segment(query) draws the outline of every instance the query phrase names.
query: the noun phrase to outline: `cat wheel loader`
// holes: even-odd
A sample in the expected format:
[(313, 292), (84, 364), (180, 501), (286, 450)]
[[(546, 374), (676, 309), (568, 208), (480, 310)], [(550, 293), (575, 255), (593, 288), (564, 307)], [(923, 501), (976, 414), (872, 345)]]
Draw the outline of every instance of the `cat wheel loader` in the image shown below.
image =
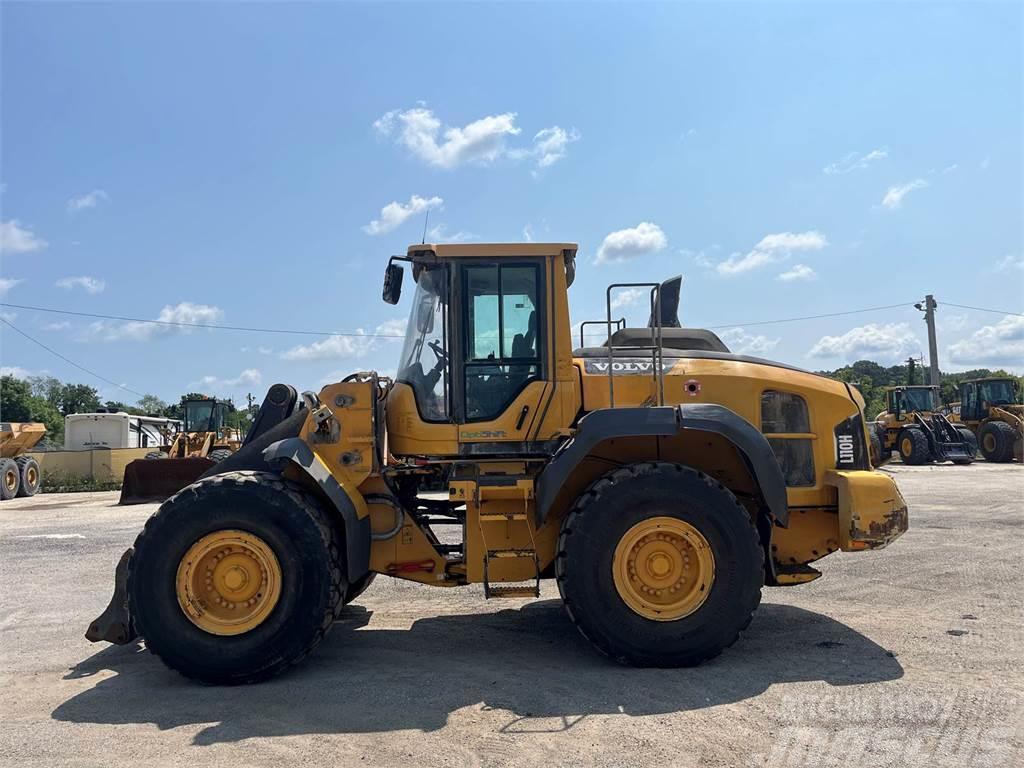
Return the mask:
[(940, 411), (938, 388), (929, 384), (886, 388), (886, 409), (876, 416), (875, 427), (881, 443), (883, 456), (890, 456), (896, 450), (904, 464), (915, 465), (949, 460), (955, 464), (971, 464), (977, 452), (977, 442), (972, 432), (965, 427), (954, 423)]
[[(679, 277), (663, 284), (632, 283), (609, 286), (605, 297), (607, 340), (600, 346), (573, 348), (567, 291), (575, 275), (576, 244), (418, 244), (388, 261), (383, 300), (397, 304), (407, 269), (416, 289), (394, 381), (372, 372), (356, 373), (313, 394), (276, 383), (269, 391), (241, 449), (162, 504), (116, 567), (114, 598), (87, 630), (88, 639), (125, 643), (141, 635), (150, 651), (183, 675), (213, 684), (248, 683), (268, 678), (303, 659), (377, 574), (449, 589), (479, 583), (486, 599), (536, 598), (543, 580), (554, 579), (571, 619), (597, 650), (616, 661), (637, 666), (674, 667), (700, 664), (732, 645), (751, 620), (765, 586), (802, 585), (822, 575), (810, 564), (836, 551), (858, 552), (886, 547), (908, 528), (907, 505), (890, 476), (871, 470), (863, 398), (847, 384), (774, 362), (733, 353), (710, 331), (677, 327)], [(651, 319), (647, 328), (624, 328), (611, 320), (613, 293), (637, 288), (650, 298)]]
[(138, 459), (126, 465), (119, 504), (126, 505), (163, 500), (194, 481), (213, 466), (232, 455), (241, 446), (241, 434), (239, 430), (226, 425), (226, 415), (235, 409), (231, 403), (210, 397), (181, 400), (182, 430), (169, 436), (170, 443), (146, 454), (145, 459)]
[(982, 454), (987, 461), (996, 462), (1024, 461), (1024, 405), (1018, 404), (1019, 384), (1015, 379), (1004, 377), (991, 377), (964, 381), (959, 384), (960, 404), (957, 419), (976, 439)]

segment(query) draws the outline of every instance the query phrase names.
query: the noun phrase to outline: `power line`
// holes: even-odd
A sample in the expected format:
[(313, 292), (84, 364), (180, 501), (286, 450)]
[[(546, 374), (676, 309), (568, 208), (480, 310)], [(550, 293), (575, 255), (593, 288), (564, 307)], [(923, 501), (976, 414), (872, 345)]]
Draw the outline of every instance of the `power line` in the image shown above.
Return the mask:
[(73, 361), (41, 342), (37, 340), (12, 324), (11, 322), (4, 318), (0, 317), (0, 321), (33, 343), (39, 346), (65, 362), (82, 371), (100, 380), (120, 389), (141, 397), (145, 397), (144, 393), (138, 392), (98, 374)]
[(708, 329), (726, 329), (740, 326), (745, 327), (794, 322), (826, 318), (871, 312), (890, 309), (913, 306), (913, 302), (905, 302), (903, 303), (859, 309), (807, 316), (751, 322), (739, 322), (723, 325), (709, 326)]
[(363, 333), (361, 332), (337, 332), (291, 329), (268, 328), (199, 323), (183, 321), (169, 321), (139, 318), (124, 316), (82, 312), (27, 305), (0, 303), (0, 306), (31, 311), (91, 318), (153, 324), (163, 326), (199, 328), (248, 332), (314, 336), (333, 336), (367, 338), (405, 338), (400, 334)]
[(996, 314), (1024, 317), (1024, 313), (1004, 311), (987, 308), (976, 307), (965, 305), (957, 304), (950, 302), (941, 302), (941, 305), (964, 309), (986, 312)]

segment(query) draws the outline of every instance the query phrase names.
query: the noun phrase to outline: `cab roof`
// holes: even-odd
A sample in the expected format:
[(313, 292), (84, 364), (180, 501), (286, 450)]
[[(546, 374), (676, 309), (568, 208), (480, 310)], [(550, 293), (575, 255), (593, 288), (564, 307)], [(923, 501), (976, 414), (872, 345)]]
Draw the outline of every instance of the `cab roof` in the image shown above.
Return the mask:
[(561, 256), (566, 250), (574, 254), (578, 249), (578, 243), (542, 243), (530, 242), (528, 243), (429, 243), (410, 245), (407, 250), (409, 258), (430, 251), (439, 258), (480, 257), (492, 258), (534, 256)]

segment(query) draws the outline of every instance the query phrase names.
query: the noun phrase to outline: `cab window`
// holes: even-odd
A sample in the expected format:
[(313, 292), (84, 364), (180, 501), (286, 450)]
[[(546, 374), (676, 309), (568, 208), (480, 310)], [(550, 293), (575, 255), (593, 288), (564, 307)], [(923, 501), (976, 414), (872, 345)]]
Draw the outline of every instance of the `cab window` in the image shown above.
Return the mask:
[(501, 414), (527, 384), (540, 378), (539, 311), (539, 268), (533, 265), (482, 265), (463, 267), (463, 283), (466, 297), (465, 312), (465, 417), (467, 421), (492, 420)]
[(813, 486), (815, 479), (813, 456), (813, 440), (810, 434), (810, 422), (806, 402), (803, 398), (795, 394), (768, 390), (761, 394), (761, 428), (774, 452), (782, 470), (787, 487)]

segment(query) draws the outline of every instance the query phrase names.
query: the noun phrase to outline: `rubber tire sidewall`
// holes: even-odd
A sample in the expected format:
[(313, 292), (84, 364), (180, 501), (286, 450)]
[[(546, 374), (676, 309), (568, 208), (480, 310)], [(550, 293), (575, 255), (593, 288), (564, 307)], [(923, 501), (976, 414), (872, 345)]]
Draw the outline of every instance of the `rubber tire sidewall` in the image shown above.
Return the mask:
[[(279, 477), (267, 474), (255, 482), (217, 482), (225, 476), (215, 476), (192, 485), (163, 504), (136, 541), (129, 574), (129, 596), (132, 619), (150, 649), (169, 666), (187, 676), (212, 683), (229, 684), (253, 682), (270, 677), (300, 659), (316, 643), (318, 633), (325, 632), (324, 617), (332, 608), (332, 555), (317, 523), (294, 498), (265, 484), (266, 477), (281, 484)], [(176, 572), (181, 559), (193, 544), (207, 534), (226, 529), (244, 530), (261, 538), (273, 550), (281, 568), (281, 590), (277, 604), (263, 623), (246, 633), (233, 636), (220, 636), (208, 633), (191, 622), (179, 605), (176, 595)], [(257, 478), (261, 473), (243, 473)]]
[[(15, 461), (9, 458), (0, 459), (0, 499), (5, 500), (13, 499), (17, 496), (20, 489), (20, 474), (19, 469)], [(10, 492), (2, 478), (9, 471), (14, 471), (18, 476), (18, 487)]]
[[(898, 433), (896, 447), (903, 463), (909, 465), (921, 465), (930, 462), (932, 459), (928, 446), (927, 439), (920, 429), (909, 428), (905, 428)], [(912, 443), (912, 450), (910, 456), (905, 456), (903, 452), (903, 442), (905, 437), (909, 437)]]
[(982, 453), (986, 460), (995, 463), (1005, 463), (1013, 460), (1014, 443), (1016, 435), (1012, 427), (1004, 422), (998, 421), (991, 421), (984, 424), (980, 431), (980, 443), (984, 447), (984, 438), (987, 434), (991, 434), (995, 441), (995, 449), (989, 454), (982, 449)]
[[(624, 469), (639, 473), (625, 479), (617, 469), (596, 482), (581, 498), (565, 522), (557, 567), (559, 587), (568, 611), (583, 634), (603, 653), (622, 663), (638, 666), (674, 667), (694, 665), (714, 656), (733, 642), (748, 622), (759, 601), (764, 578), (762, 550), (751, 518), (728, 490), (696, 470), (671, 463), (633, 465)], [(715, 559), (715, 578), (706, 601), (692, 614), (673, 621), (656, 621), (637, 614), (622, 600), (613, 580), (614, 551), (624, 534), (640, 521), (657, 516), (673, 517), (691, 523), (708, 541)]]
[[(32, 497), (39, 491), (42, 483), (42, 475), (40, 467), (36, 459), (29, 456), (20, 456), (15, 459), (15, 462), (18, 467), (19, 471), (20, 484), (17, 496), (22, 497)], [(28, 475), (30, 467), (36, 469), (36, 483), (30, 484), (28, 480)]]

